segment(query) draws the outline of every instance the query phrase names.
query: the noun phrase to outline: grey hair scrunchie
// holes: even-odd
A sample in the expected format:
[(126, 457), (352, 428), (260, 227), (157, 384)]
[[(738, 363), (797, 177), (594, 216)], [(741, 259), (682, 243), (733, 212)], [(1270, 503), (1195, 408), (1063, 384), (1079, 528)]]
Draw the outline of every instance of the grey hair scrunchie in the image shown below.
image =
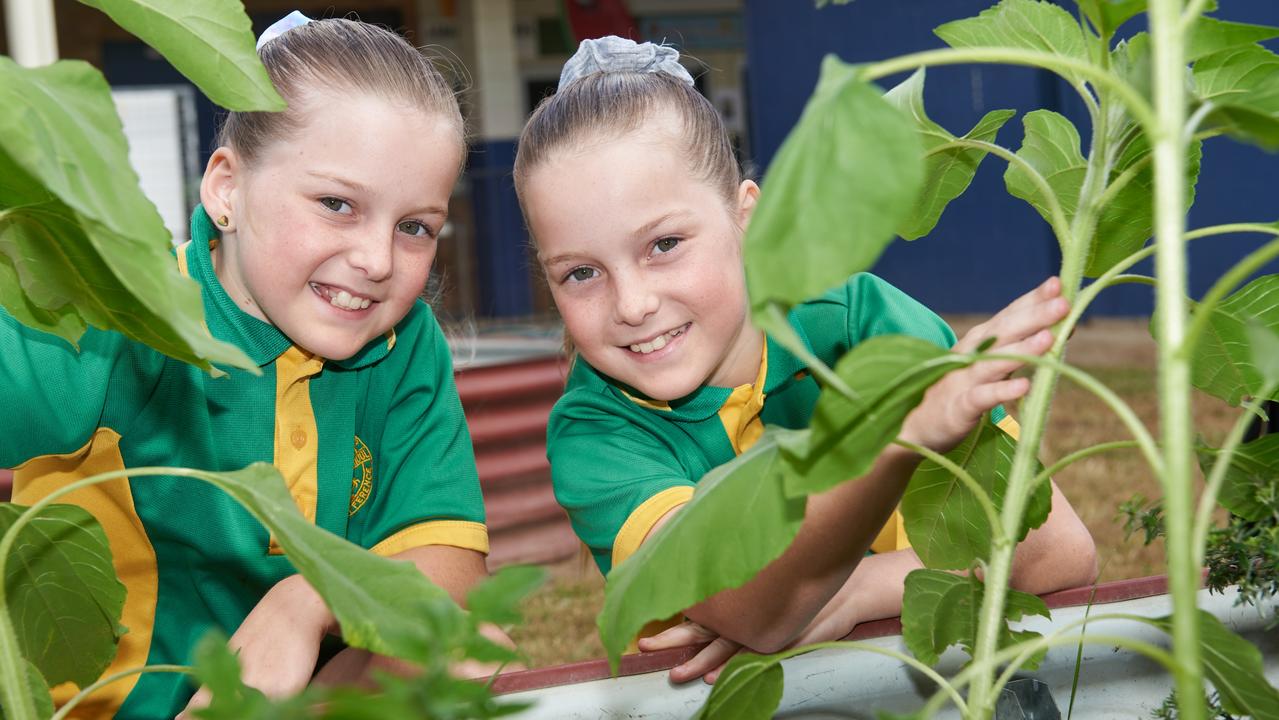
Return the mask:
[(616, 36), (607, 36), (602, 38), (582, 40), (575, 54), (564, 64), (559, 81), (559, 88), (564, 88), (570, 83), (582, 77), (597, 72), (663, 73), (694, 86), (694, 80), (686, 68), (678, 62), (679, 52), (671, 47), (648, 42), (640, 43)]

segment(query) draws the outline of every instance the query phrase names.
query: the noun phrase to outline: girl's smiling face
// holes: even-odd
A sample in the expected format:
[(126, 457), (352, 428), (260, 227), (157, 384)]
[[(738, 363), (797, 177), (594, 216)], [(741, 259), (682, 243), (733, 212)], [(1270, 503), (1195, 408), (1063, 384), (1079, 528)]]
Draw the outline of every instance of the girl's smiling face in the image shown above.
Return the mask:
[(764, 339), (750, 324), (741, 253), (741, 238), (759, 191), (752, 181), (743, 182), (731, 202), (708, 183), (692, 175), (674, 137), (679, 124), (671, 117), (643, 132), (587, 144), (556, 153), (531, 172), (524, 194), (526, 213), (553, 296), (575, 348), (595, 369), (655, 400), (674, 400), (688, 395), (703, 384), (733, 386), (755, 381)]
[(462, 161), (459, 130), (447, 118), (366, 94), (335, 96), (319, 94), (302, 99), (300, 127), (285, 139), (268, 145), (248, 164), (231, 149), (219, 148), (210, 159), (201, 188), (202, 201), (212, 217), (226, 216), (230, 221), (214, 254), (216, 274), (231, 298), (245, 311), (277, 327), (298, 346), (327, 359), (346, 359), (402, 320), (424, 288), (436, 250), (436, 237), (447, 216), (447, 204)]

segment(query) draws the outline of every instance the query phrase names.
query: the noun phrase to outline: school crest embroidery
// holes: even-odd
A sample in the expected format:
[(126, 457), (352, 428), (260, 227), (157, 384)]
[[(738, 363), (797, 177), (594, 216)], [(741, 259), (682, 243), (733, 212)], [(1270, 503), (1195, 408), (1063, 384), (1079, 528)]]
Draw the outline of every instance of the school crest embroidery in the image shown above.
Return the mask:
[(351, 496), (348, 515), (353, 516), (364, 505), (371, 493), (373, 481), (373, 459), (370, 451), (366, 444), (357, 436), (355, 436), (354, 445), (354, 459)]

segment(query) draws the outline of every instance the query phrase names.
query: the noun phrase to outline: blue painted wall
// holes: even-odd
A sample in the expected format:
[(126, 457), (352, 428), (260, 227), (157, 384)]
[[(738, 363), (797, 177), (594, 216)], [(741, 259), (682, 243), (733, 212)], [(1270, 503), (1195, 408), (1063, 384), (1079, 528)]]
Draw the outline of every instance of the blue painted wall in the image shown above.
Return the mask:
[(470, 182), (474, 208), (476, 275), (479, 290), (477, 314), (483, 317), (509, 317), (529, 314), (532, 310), (532, 293), (530, 283), (530, 259), (524, 222), (515, 191), (512, 173), (516, 147), (516, 140), (487, 140), (474, 142), (469, 155), (466, 175)]
[[(930, 30), (943, 22), (974, 16), (995, 0), (914, 0), (894, 2), (864, 0), (817, 10), (811, 0), (745, 0), (752, 147), (761, 169), (768, 163), (797, 119), (816, 82), (821, 57), (831, 52), (850, 62), (870, 61), (944, 45)], [(948, 312), (993, 312), (1059, 268), (1058, 246), (1046, 225), (1027, 204), (1008, 195), (1003, 185), (1004, 162), (988, 157), (965, 195), (953, 202), (932, 234), (915, 242), (893, 242), (874, 270), (937, 311)], [(929, 69), (925, 97), (930, 117), (957, 134), (963, 134), (988, 110), (1011, 107), (1020, 113), (1003, 128), (997, 142), (1015, 150), (1022, 142), (1021, 114), (1040, 107), (1064, 113), (1087, 133), (1087, 119), (1074, 92), (1062, 87), (1051, 74), (1030, 69), (989, 66), (961, 66)], [(1279, 220), (1279, 208), (1272, 187), (1279, 175), (1279, 157), (1223, 138), (1207, 142), (1196, 204), (1189, 218), (1191, 228), (1231, 221)], [(1191, 292), (1198, 296), (1233, 262), (1261, 242), (1258, 235), (1200, 240), (1191, 249)], [(1092, 309), (1110, 315), (1148, 314), (1152, 305), (1151, 289), (1141, 286), (1125, 286), (1106, 291)], [(1269, 0), (1234, 0), (1218, 16), (1228, 20), (1279, 25), (1279, 4)], [(882, 80), (887, 88), (904, 79), (904, 75)]]

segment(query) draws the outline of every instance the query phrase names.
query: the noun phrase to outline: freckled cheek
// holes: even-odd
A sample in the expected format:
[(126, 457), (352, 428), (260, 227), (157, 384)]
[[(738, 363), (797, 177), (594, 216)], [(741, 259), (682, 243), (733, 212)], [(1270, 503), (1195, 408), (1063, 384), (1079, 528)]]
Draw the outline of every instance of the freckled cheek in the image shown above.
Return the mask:
[(697, 273), (682, 289), (682, 295), (692, 304), (705, 308), (721, 311), (735, 304), (743, 304), (747, 303), (744, 279), (740, 273), (724, 272), (722, 268), (706, 268), (704, 272)]
[(608, 320), (605, 304), (593, 298), (577, 298), (567, 297), (568, 293), (560, 293), (553, 296), (567, 331), (577, 344), (583, 345), (600, 340)]
[(562, 317), (568, 322), (568, 318), (583, 315), (585, 310), (589, 305), (588, 299), (580, 293), (575, 293), (558, 284), (552, 284), (550, 287), (552, 299)]
[(739, 265), (722, 274), (714, 290), (720, 302), (729, 303), (739, 303), (744, 304), (748, 302), (744, 273)]
[(262, 229), (281, 237), (289, 237), (297, 235), (309, 234), (315, 222), (314, 217), (296, 204), (282, 199), (269, 201), (258, 206), (256, 214), (261, 225)]
[(394, 267), (397, 275), (404, 274), (415, 280), (419, 277), (424, 285), (436, 256), (437, 246), (433, 243), (428, 246), (420, 247), (398, 248), (394, 257)]

